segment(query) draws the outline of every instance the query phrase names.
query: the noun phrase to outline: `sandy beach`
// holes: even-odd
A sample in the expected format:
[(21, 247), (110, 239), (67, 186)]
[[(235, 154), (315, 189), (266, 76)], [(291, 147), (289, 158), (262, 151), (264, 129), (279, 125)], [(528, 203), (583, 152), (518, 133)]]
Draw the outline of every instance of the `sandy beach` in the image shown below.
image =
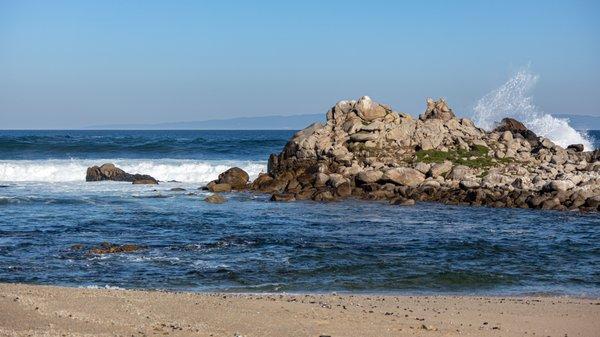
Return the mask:
[(324, 336), (598, 336), (600, 329), (600, 300), (564, 297), (409, 296), (284, 294), (247, 294), (170, 292), (72, 288), (15, 284), (0, 284), (0, 335), (5, 336)]

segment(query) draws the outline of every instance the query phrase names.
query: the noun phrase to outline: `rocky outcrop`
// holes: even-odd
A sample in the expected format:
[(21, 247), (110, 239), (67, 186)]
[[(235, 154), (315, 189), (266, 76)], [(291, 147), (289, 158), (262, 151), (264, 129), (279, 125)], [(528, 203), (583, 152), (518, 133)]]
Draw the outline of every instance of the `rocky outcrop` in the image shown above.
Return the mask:
[[(326, 124), (316, 123), (296, 133), (279, 154), (272, 154), (269, 159), (268, 173), (259, 175), (249, 186), (250, 190), (272, 194), (272, 201), (286, 201), (303, 200), (330, 201), (350, 197), (375, 200), (387, 200), (393, 204), (408, 206), (420, 201), (434, 201), (452, 204), (483, 205), (494, 207), (511, 207), (567, 210), (598, 211), (600, 196), (600, 151), (584, 152), (578, 145), (565, 149), (527, 129), (522, 123), (510, 118), (503, 119), (493, 131), (488, 132), (475, 126), (469, 119), (457, 117), (445, 101), (428, 99), (425, 112), (417, 119), (364, 96), (356, 101), (340, 101), (328, 111)], [(231, 182), (220, 177), (212, 187)]]
[(448, 106), (444, 99), (439, 99), (437, 102), (430, 98), (428, 98), (426, 102), (427, 106), (426, 110), (420, 117), (421, 120), (434, 119), (440, 119), (443, 121), (447, 121), (455, 117), (454, 113)]
[(107, 163), (100, 166), (93, 166), (88, 168), (86, 174), (86, 181), (90, 182), (93, 181), (104, 181), (108, 180), (113, 181), (118, 181), (131, 182), (134, 184), (158, 184), (158, 181), (154, 178), (148, 175), (136, 174), (132, 174), (128, 173), (117, 167), (111, 163)]

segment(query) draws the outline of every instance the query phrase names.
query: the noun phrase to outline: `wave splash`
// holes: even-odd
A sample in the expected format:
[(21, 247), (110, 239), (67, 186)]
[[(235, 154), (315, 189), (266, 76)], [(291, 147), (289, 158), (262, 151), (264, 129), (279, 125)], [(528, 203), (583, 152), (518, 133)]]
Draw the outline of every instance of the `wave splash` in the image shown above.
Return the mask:
[(568, 119), (557, 118), (541, 111), (533, 102), (531, 92), (538, 80), (538, 76), (533, 74), (528, 69), (524, 69), (519, 71), (503, 85), (487, 94), (479, 100), (474, 108), (474, 123), (487, 130), (491, 130), (502, 118), (509, 117), (516, 118), (538, 135), (548, 138), (557, 144), (563, 147), (573, 144), (583, 144), (586, 151), (595, 149), (587, 134), (577, 131), (569, 125)]
[(0, 181), (15, 182), (62, 182), (85, 181), (87, 167), (110, 162), (130, 173), (137, 173), (148, 174), (161, 181), (167, 181), (174, 180), (182, 182), (201, 183), (206, 183), (217, 178), (220, 173), (233, 166), (237, 166), (245, 170), (253, 180), (261, 172), (266, 171), (266, 163), (261, 161), (207, 161), (166, 159), (154, 160), (121, 160), (117, 159), (95, 160), (51, 160), (8, 160), (0, 161)]

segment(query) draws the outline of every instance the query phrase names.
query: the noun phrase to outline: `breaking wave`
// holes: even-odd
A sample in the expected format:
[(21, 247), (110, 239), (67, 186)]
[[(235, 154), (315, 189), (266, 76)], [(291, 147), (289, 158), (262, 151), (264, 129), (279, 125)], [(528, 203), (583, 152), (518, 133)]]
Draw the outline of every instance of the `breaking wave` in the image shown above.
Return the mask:
[(571, 144), (583, 144), (586, 150), (592, 150), (594, 147), (586, 133), (579, 132), (569, 125), (568, 119), (557, 118), (541, 111), (533, 102), (531, 92), (538, 80), (538, 76), (533, 74), (527, 68), (519, 71), (503, 85), (487, 94), (478, 101), (474, 109), (474, 122), (479, 126), (490, 131), (502, 118), (511, 117), (523, 122), (527, 127), (538, 135), (548, 138), (560, 146), (565, 147)]
[(262, 171), (266, 171), (266, 162), (260, 161), (243, 161), (209, 160), (205, 161), (172, 159), (142, 160), (129, 159), (83, 160), (74, 159), (72, 160), (51, 159), (47, 160), (0, 160), (0, 181), (15, 182), (33, 181), (38, 182), (59, 182), (84, 181), (87, 167), (110, 162), (130, 173), (148, 174), (161, 181), (167, 181), (174, 180), (182, 182), (205, 183), (217, 178), (219, 174), (233, 166), (237, 166), (245, 170), (253, 180)]

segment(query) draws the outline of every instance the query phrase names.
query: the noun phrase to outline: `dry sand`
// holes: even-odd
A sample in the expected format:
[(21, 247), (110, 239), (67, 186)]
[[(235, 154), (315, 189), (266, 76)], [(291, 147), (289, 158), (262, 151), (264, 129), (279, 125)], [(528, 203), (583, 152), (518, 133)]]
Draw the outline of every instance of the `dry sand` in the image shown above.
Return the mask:
[(0, 284), (0, 335), (17, 336), (259, 336), (503, 336), (600, 336), (600, 300), (563, 297), (492, 297), (444, 296), (312, 295), (190, 293), (70, 288), (13, 284)]

